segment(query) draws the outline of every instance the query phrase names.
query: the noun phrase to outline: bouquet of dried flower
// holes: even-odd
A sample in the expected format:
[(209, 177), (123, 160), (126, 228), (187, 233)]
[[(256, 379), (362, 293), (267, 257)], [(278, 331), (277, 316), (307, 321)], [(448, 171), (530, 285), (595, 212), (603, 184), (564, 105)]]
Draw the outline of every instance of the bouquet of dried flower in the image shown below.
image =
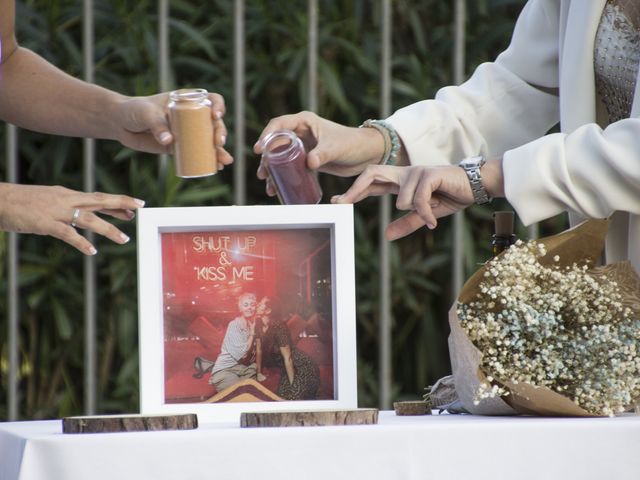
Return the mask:
[[(614, 415), (625, 410), (640, 396), (640, 321), (638, 305), (640, 281), (628, 261), (593, 269), (593, 264), (600, 252), (606, 231), (606, 221), (590, 221), (560, 235), (535, 242), (519, 242), (489, 262), (467, 282), (457, 304), (451, 311), (452, 334), (450, 340), (457, 391), (460, 382), (466, 382), (466, 407), (472, 412), (494, 414), (529, 413), (560, 415)], [(469, 375), (475, 368), (476, 380)]]

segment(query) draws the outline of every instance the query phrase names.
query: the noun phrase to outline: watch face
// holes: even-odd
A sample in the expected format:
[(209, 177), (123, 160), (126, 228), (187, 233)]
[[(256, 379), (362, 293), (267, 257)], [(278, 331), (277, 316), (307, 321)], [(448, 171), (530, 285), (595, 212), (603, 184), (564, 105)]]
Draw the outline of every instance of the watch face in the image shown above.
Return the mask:
[(477, 166), (475, 161), (471, 159), (467, 158), (460, 163), (460, 167), (461, 166), (465, 168), (471, 168), (475, 166)]
[(460, 162), (460, 166), (464, 168), (468, 168), (481, 167), (485, 162), (484, 163), (484, 158), (480, 156), (475, 156), (477, 157), (469, 157), (464, 159)]

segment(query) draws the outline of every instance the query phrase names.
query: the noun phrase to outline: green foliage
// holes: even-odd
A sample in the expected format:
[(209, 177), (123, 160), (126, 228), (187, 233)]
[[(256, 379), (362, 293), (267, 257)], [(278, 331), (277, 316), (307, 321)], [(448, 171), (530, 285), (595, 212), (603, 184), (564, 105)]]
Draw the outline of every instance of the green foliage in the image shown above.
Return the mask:
[[(25, 236), (20, 238), (21, 380), (21, 418), (39, 418), (81, 413), (83, 366), (83, 258), (79, 253), (53, 238)], [(420, 231), (391, 245), (392, 279), (394, 397), (417, 397), (425, 386), (448, 371), (446, 313), (450, 304), (451, 222), (445, 218), (436, 232)], [(307, 2), (303, 0), (272, 1), (246, 1), (247, 189), (249, 203), (272, 203), (253, 174), (258, 162), (249, 149), (270, 117), (304, 109), (307, 96)], [(372, 0), (319, 1), (319, 114), (349, 126), (379, 115), (380, 4)], [(99, 409), (104, 412), (134, 411), (138, 404), (136, 245), (117, 246), (98, 238), (98, 361)], [(234, 145), (233, 36), (233, 1), (171, 1), (171, 72), (173, 85), (203, 87), (223, 94), (227, 103), (228, 146)], [(149, 0), (95, 0), (95, 82), (128, 95), (143, 95), (158, 92), (157, 2)], [(438, 88), (451, 82), (453, 2), (397, 0), (393, 1), (393, 108), (432, 96)], [(157, 157), (133, 152), (114, 142), (97, 142), (97, 189), (112, 193), (126, 193), (146, 200), (148, 206), (223, 205), (232, 202), (233, 168), (228, 168), (216, 177), (186, 182), (159, 170)], [(364, 407), (377, 404), (379, 246), (378, 201), (368, 200), (356, 207), (356, 250), (359, 381), (360, 402)], [(24, 0), (18, 3), (18, 40), (74, 76), (82, 75), (82, 4), (74, 0)], [(82, 142), (77, 140), (20, 131), (20, 183), (59, 184), (82, 190)], [(486, 0), (468, 3), (467, 69), (492, 58), (507, 45), (510, 32), (523, 0)], [(487, 257), (491, 229), (490, 210), (476, 207), (466, 213), (464, 234), (468, 240), (467, 273)], [(0, 391), (0, 417), (6, 416), (6, 306), (0, 302), (0, 335), (3, 379)], [(322, 176), (325, 197), (345, 191), (351, 180)], [(6, 270), (6, 235), (0, 235), (0, 266)], [(134, 224), (117, 221), (117, 225), (135, 240)], [(0, 280), (1, 294), (6, 295), (5, 277)]]

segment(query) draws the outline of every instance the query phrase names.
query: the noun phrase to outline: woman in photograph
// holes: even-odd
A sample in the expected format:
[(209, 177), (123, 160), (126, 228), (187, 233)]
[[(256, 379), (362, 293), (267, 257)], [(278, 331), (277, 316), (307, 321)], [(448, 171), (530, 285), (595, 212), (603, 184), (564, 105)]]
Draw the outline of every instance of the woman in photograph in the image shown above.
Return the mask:
[(255, 332), (256, 298), (255, 293), (242, 293), (238, 299), (238, 305), (239, 315), (228, 324), (223, 341), (220, 352), (213, 367), (209, 383), (216, 387), (218, 393), (243, 380), (256, 378), (256, 367), (254, 350)]
[(279, 310), (272, 302), (270, 298), (265, 296), (261, 300), (257, 306), (256, 321), (256, 363), (258, 380), (263, 382), (266, 378), (261, 371), (263, 365), (272, 365), (280, 368), (281, 374), (277, 394), (285, 400), (313, 400), (317, 398), (320, 381), (319, 368), (307, 354), (296, 348), (292, 341), (290, 332), (286, 324), (280, 317)]

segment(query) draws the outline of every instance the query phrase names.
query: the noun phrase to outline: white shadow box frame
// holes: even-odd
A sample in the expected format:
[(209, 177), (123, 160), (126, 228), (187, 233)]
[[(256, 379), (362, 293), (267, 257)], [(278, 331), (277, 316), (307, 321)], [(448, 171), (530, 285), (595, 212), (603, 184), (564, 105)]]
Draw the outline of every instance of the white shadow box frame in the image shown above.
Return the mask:
[[(351, 205), (293, 205), (165, 208), (145, 208), (138, 211), (138, 275), (140, 374), (140, 407), (143, 414), (195, 412), (202, 421), (237, 422), (242, 412), (300, 410), (348, 409), (357, 407), (357, 383), (353, 209)], [(216, 365), (228, 325), (241, 316), (238, 299), (244, 293), (253, 293), (258, 304), (266, 296), (278, 306), (279, 323), (286, 326), (293, 345), (318, 368), (318, 388), (312, 399), (294, 399), (275, 381), (286, 377), (285, 363), (271, 367), (266, 379), (247, 378), (219, 391), (209, 382)], [(273, 347), (266, 356), (277, 359), (279, 348)]]

